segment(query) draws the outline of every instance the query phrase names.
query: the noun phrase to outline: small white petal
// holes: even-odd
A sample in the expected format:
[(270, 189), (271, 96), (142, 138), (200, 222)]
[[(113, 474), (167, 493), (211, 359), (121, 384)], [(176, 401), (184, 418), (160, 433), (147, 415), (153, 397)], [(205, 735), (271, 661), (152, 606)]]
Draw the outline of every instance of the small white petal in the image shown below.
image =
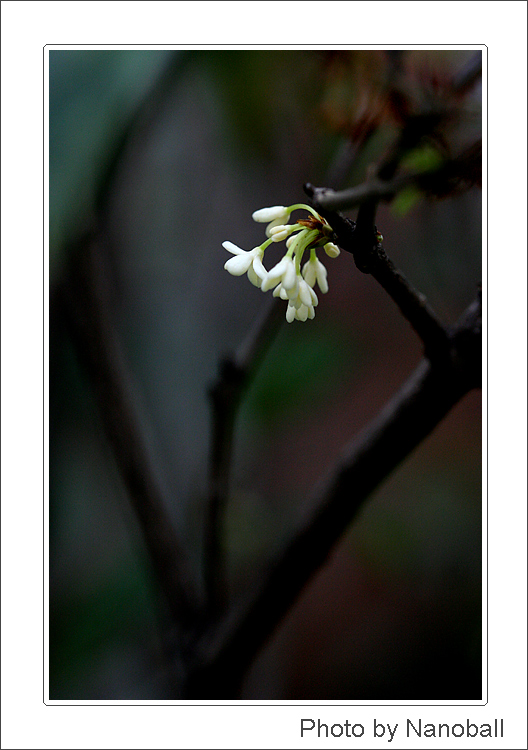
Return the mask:
[(288, 259), (288, 263), (287, 268), (283, 275), (282, 282), (283, 287), (288, 291), (292, 289), (297, 288), (297, 283), (298, 279), (297, 274), (295, 269), (295, 265), (292, 259)]
[(299, 305), (300, 303), (298, 285), (296, 284), (292, 289), (286, 290), (287, 298), (293, 301), (294, 302), (299, 299)]
[(267, 277), (267, 272), (262, 262), (260, 255), (254, 256), (252, 264), (253, 265), (253, 269), (258, 277), (263, 280)]
[(308, 309), (308, 316), (310, 319), (314, 319), (315, 317), (315, 310), (313, 306), (309, 306)]
[(237, 246), (233, 243), (229, 241), (224, 241), (222, 244), (223, 247), (231, 253), (237, 255), (239, 255), (244, 253), (247, 252)]
[(253, 264), (252, 263), (248, 269), (247, 274), (250, 281), (253, 285), (259, 288), (260, 288), (262, 284), (262, 280), (255, 272)]
[(289, 297), (287, 292), (283, 287), (281, 283), (280, 288), (279, 297), (284, 300), (289, 300)]
[(284, 273), (288, 267), (287, 259), (288, 258), (284, 257), (268, 272), (266, 277), (263, 281), (262, 290), (266, 291), (274, 287), (280, 282), (282, 277)]
[(299, 283), (299, 296), (303, 304), (307, 306), (312, 304), (312, 298), (310, 292), (312, 291), (310, 286), (306, 282), (303, 278)]
[(317, 282), (320, 289), (322, 293), (328, 293), (327, 270), (326, 268), (318, 259), (316, 269)]
[(285, 206), (274, 206), (257, 210), (252, 215), (253, 220), (260, 223), (267, 223), (279, 219), (287, 219), (289, 215)]
[[(272, 279), (271, 280), (269, 276), (265, 276), (267, 277), (262, 281), (261, 291), (266, 292), (272, 289), (275, 291), (276, 288), (278, 283), (276, 279)], [(278, 296), (276, 295), (274, 294), (274, 296)]]
[(237, 255), (234, 257), (229, 259), (224, 265), (224, 269), (234, 276), (240, 276), (247, 272), (248, 269), (253, 261), (253, 257), (248, 253), (244, 253), (244, 255)]
[(307, 261), (304, 265), (302, 270), (302, 274), (306, 282), (310, 287), (314, 287), (317, 277), (317, 272), (315, 263), (311, 261)]
[(294, 306), (290, 304), (289, 303), (286, 312), (286, 318), (287, 322), (291, 322), (295, 319), (296, 310)]
[(275, 288), (273, 291), (272, 295), (273, 297), (277, 297), (281, 296), (282, 288), (282, 284), (279, 283)]
[(318, 299), (316, 294), (313, 288), (309, 287), (309, 289), (311, 297), (311, 305), (314, 307), (318, 305)]
[(303, 322), (307, 320), (309, 311), (309, 307), (303, 304), (296, 310), (295, 315), (295, 317), (299, 320)]
[(280, 278), (287, 269), (291, 261), (288, 257), (284, 256), (277, 264), (270, 269), (269, 275), (278, 278)]

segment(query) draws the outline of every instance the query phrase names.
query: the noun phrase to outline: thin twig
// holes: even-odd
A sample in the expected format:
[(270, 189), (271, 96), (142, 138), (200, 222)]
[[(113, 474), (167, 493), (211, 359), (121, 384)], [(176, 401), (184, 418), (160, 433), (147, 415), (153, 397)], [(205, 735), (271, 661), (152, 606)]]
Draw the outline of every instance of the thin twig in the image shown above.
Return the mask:
[(225, 584), (224, 518), (228, 495), (228, 486), (236, 421), (241, 400), (265, 354), (284, 320), (284, 310), (280, 300), (272, 297), (265, 306), (250, 332), (233, 356), (225, 358), (221, 363), (218, 379), (210, 390), (212, 414), (212, 432), (209, 483), (208, 510), (205, 523), (204, 575), (209, 616), (214, 617), (222, 607)]
[(476, 300), (468, 309), (451, 334), (451, 355), (442, 362), (432, 363), (424, 359), (402, 388), (389, 402), (378, 415), (343, 452), (336, 464), (318, 486), (308, 507), (316, 507), (315, 511), (302, 523), (283, 553), (274, 564), (266, 579), (249, 605), (231, 613), (220, 628), (203, 639), (185, 697), (207, 699), (236, 699), (246, 670), (312, 576), (324, 563), (335, 544), (362, 507), (366, 499), (400, 462), (410, 454), (469, 390), (480, 386), (481, 364), (481, 339), (480, 300)]
[(480, 161), (479, 149), (481, 145), (480, 139), (466, 149), (457, 157), (446, 161), (434, 169), (411, 172), (397, 176), (391, 179), (382, 179), (376, 177), (353, 187), (338, 191), (310, 186), (310, 192), (315, 204), (322, 210), (333, 211), (350, 209), (370, 201), (385, 202), (392, 200), (402, 190), (412, 185), (424, 191), (443, 194), (457, 180), (464, 180), (469, 182), (469, 175), (472, 170)]
[(425, 356), (431, 360), (444, 357), (449, 344), (447, 331), (443, 324), (429, 304), (425, 296), (414, 288), (401, 271), (397, 269), (385, 252), (380, 241), (375, 246), (370, 265), (370, 273), (385, 290), (397, 305), (403, 315), (409, 322), (423, 343)]
[(367, 201), (373, 200), (378, 201), (388, 201), (395, 197), (402, 189), (412, 184), (420, 177), (422, 173), (415, 172), (399, 176), (390, 181), (381, 180), (376, 178), (347, 189), (340, 191), (336, 191), (325, 188), (312, 188), (311, 192), (314, 201), (321, 210), (334, 211), (348, 209), (356, 207)]

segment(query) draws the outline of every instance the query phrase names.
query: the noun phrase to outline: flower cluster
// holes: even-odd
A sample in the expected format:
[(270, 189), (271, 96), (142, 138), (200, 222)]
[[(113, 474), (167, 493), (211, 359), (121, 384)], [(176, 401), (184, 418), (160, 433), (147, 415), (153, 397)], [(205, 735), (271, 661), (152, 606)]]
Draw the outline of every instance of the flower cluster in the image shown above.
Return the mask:
[[(334, 235), (332, 228), (315, 210), (305, 204), (295, 204), (289, 207), (277, 206), (261, 209), (253, 213), (253, 219), (257, 222), (267, 224), (266, 231), (267, 241), (249, 251), (245, 251), (227, 240), (222, 246), (234, 256), (225, 263), (224, 268), (233, 275), (240, 276), (246, 273), (251, 283), (265, 291), (273, 289), (273, 295), (287, 301), (286, 320), (291, 323), (294, 319), (303, 321), (314, 318), (318, 299), (314, 289), (316, 282), (322, 294), (328, 292), (327, 270), (316, 254), (317, 249), (323, 247), (328, 257), (338, 257), (340, 249), (331, 241)], [(265, 251), (272, 243), (286, 240), (286, 253), (279, 262), (268, 271), (264, 268), (263, 261)], [(295, 223), (289, 224), (291, 213), (299, 208), (309, 212), (310, 216)], [(304, 253), (309, 250), (309, 259), (302, 265)]]

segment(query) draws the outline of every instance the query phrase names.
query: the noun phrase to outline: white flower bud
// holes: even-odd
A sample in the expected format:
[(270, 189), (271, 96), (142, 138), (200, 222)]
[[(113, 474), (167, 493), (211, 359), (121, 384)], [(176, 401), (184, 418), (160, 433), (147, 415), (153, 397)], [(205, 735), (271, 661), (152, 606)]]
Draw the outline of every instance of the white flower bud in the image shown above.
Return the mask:
[(229, 241), (225, 241), (221, 244), (225, 249), (231, 253), (236, 255), (245, 254), (246, 251), (245, 251), (237, 246), (233, 243)]
[(340, 250), (338, 246), (331, 242), (328, 242), (324, 247), (324, 249), (326, 253), (329, 257), (334, 258), (338, 257), (340, 253)]
[(317, 261), (316, 269), (317, 281), (319, 288), (324, 295), (328, 292), (327, 271), (326, 267), (319, 261)]
[(288, 291), (297, 287), (298, 277), (295, 268), (295, 264), (292, 259), (288, 259), (289, 261), (287, 268), (283, 275), (282, 280), (282, 284), (285, 290)]
[(268, 224), (265, 230), (266, 237), (270, 239), (272, 229), (277, 226), (282, 224), (283, 226), (284, 222), (283, 218), (280, 218), (273, 221)]
[(291, 231), (291, 225), (280, 224), (271, 228), (269, 234), (271, 238), (274, 242), (279, 242), (287, 238)]
[(316, 268), (315, 263), (311, 261), (307, 261), (304, 265), (302, 270), (302, 274), (305, 280), (310, 287), (314, 287), (317, 277)]
[(327, 269), (316, 256), (314, 260), (311, 259), (304, 264), (302, 271), (303, 276), (308, 285), (313, 288), (317, 282), (322, 293), (326, 293), (328, 290), (327, 275)]
[(311, 289), (304, 279), (299, 280), (299, 297), (302, 303), (307, 306), (312, 304)]
[(262, 288), (264, 292), (274, 287), (281, 282), (282, 278), (288, 267), (288, 259), (285, 255), (267, 274), (266, 277), (263, 281)]
[(259, 223), (268, 223), (279, 219), (284, 222), (288, 219), (289, 215), (287, 208), (283, 206), (274, 206), (257, 210), (252, 215), (253, 220)]
[(255, 250), (258, 250), (258, 248), (251, 252), (254, 253), (252, 264), (253, 269), (258, 277), (263, 281), (267, 277), (267, 272), (262, 262), (260, 253), (256, 254)]
[(244, 252), (244, 254), (238, 254), (234, 257), (229, 259), (224, 265), (224, 269), (234, 276), (240, 276), (247, 272), (253, 261), (253, 256), (249, 253)]
[(289, 302), (286, 312), (286, 318), (287, 322), (292, 322), (295, 318), (296, 308), (290, 303)]
[(257, 275), (254, 268), (254, 264), (251, 264), (247, 272), (248, 278), (251, 283), (258, 288), (261, 288), (262, 283), (262, 279)]

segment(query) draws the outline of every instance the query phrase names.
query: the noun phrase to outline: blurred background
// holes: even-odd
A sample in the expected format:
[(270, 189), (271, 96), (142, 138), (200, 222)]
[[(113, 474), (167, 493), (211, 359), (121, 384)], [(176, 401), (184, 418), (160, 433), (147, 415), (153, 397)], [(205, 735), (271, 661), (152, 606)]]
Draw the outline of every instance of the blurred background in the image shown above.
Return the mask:
[[(222, 269), (229, 256), (220, 244), (227, 239), (248, 250), (264, 241), (263, 225), (253, 223), (251, 213), (260, 207), (304, 202), (303, 183), (339, 188), (361, 183), (399, 131), (398, 113), (387, 107), (383, 88), (396, 69), (410, 103), (423, 110), (442, 97), (445, 84), (474, 57), (474, 51), (242, 51), (50, 50), (49, 55), (50, 335), (50, 700), (161, 700), (166, 698), (157, 593), (143, 541), (95, 403), (90, 383), (73, 346), (63, 308), (55, 304), (57, 290), (65, 283), (72, 245), (96, 212), (104, 211), (114, 320), (132, 372), (149, 451), (170, 511), (199, 577), (210, 435), (209, 389), (218, 374), (219, 359), (239, 345), (270, 296)], [(311, 582), (248, 673), (242, 698), (269, 700), (477, 700), (481, 698), (482, 511), (481, 496), (481, 393), (472, 391), (369, 500), (357, 521), (345, 533), (327, 564)], [(420, 342), (381, 287), (355, 268), (352, 256), (343, 253), (336, 259), (325, 259), (330, 290), (321, 298), (314, 321), (283, 323), (243, 403), (236, 434), (227, 525), (231, 600), (253, 586), (266, 564), (287, 538), (313, 486), (342, 448), (403, 383), (422, 357)], [(481, 276), (481, 191), (477, 185), (441, 200), (428, 200), (411, 190), (378, 210), (377, 223), (387, 252), (447, 324), (453, 323), (475, 296)], [(458, 153), (481, 133), (481, 92), (478, 80), (433, 142), (424, 143), (409, 156), (410, 168), (442, 153)], [(122, 134), (141, 105), (144, 117), (122, 150)], [(267, 269), (281, 257), (283, 245), (266, 252)], [(105, 190), (109, 162), (117, 165)]]

